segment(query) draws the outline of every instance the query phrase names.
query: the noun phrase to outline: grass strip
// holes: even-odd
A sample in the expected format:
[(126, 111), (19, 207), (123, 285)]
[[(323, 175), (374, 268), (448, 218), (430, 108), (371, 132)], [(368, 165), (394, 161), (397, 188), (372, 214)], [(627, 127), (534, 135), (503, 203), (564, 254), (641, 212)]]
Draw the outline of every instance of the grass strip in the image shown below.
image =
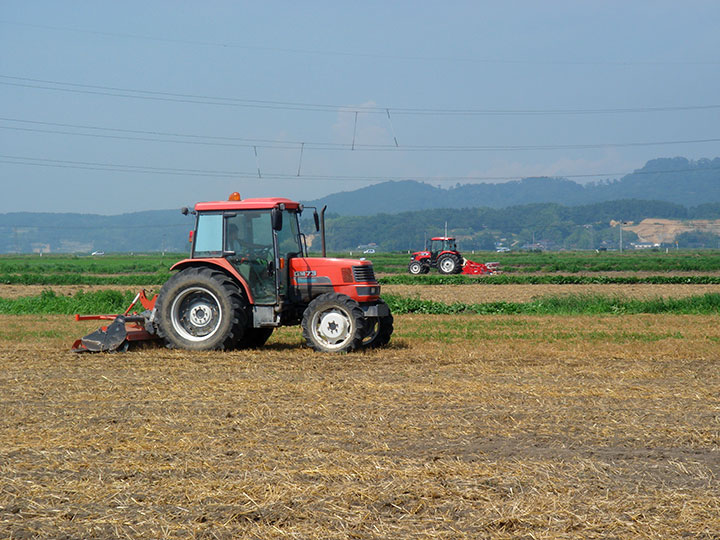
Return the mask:
[(172, 274), (168, 273), (130, 274), (122, 274), (106, 276), (100, 276), (83, 273), (44, 274), (6, 274), (0, 275), (0, 283), (6, 284), (23, 285), (160, 285), (169, 279)]
[(716, 293), (707, 294), (675, 299), (671, 298), (635, 299), (602, 295), (584, 295), (550, 296), (524, 303), (516, 302), (495, 302), (474, 304), (460, 303), (445, 304), (441, 302), (390, 295), (382, 295), (394, 314), (407, 314), (411, 313), (448, 315), (465, 313), (486, 314), (564, 315), (621, 314), (638, 314), (642, 313), (661, 314), (715, 314), (720, 312), (720, 294)]
[[(381, 284), (409, 285), (461, 285), (465, 284), (482, 285), (511, 285), (534, 284), (543, 285), (552, 284), (563, 285), (612, 284), (669, 284), (716, 285), (720, 284), (720, 276), (615, 276), (533, 275), (504, 274), (479, 277), (460, 275), (397, 275), (385, 276), (379, 279)], [(0, 274), (0, 283), (23, 285), (162, 285), (173, 274), (164, 272), (162, 273), (134, 274), (121, 274), (100, 276), (86, 273), (54, 273)]]
[[(489, 314), (568, 315), (664, 313), (669, 314), (720, 314), (720, 293), (709, 293), (702, 295), (680, 298), (629, 299), (603, 295), (584, 295), (550, 296), (524, 303), (514, 302), (495, 302), (474, 304), (460, 303), (445, 304), (441, 302), (390, 295), (382, 295), (394, 314), (408, 314), (412, 313), (448, 315), (466, 313)], [(127, 308), (136, 293), (132, 291), (100, 291), (88, 292), (80, 291), (72, 296), (59, 295), (49, 289), (37, 296), (8, 299), (0, 298), (0, 314), (88, 314), (121, 313)]]
[(67, 296), (59, 295), (50, 290), (44, 290), (41, 295), (8, 299), (0, 297), (0, 314), (97, 314), (110, 314), (123, 313), (135, 297), (136, 292), (130, 291), (123, 292), (112, 290), (88, 292), (78, 291), (74, 296)]

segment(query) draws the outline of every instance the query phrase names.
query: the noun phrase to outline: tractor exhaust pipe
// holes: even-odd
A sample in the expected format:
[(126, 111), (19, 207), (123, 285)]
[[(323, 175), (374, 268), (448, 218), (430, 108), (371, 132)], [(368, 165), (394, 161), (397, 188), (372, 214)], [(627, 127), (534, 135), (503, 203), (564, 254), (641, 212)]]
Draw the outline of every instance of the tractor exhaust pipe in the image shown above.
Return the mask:
[(320, 212), (321, 239), (322, 257), (325, 258), (326, 256), (326, 247), (325, 226), (325, 222), (324, 215), (328, 205), (324, 205)]

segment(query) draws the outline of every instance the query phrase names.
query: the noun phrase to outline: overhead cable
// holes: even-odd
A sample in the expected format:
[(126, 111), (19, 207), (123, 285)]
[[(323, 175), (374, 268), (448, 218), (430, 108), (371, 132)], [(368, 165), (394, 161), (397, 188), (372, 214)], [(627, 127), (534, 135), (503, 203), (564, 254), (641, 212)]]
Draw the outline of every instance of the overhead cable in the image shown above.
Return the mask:
[(101, 36), (197, 46), (227, 48), (286, 54), (290, 53), (295, 54), (347, 57), (427, 62), (449, 62), (509, 65), (607, 66), (705, 65), (715, 65), (720, 64), (717, 60), (691, 60), (687, 59), (675, 60), (588, 60), (584, 59), (572, 60), (551, 60), (540, 58), (532, 58), (524, 59), (467, 57), (449, 56), (405, 55), (323, 49), (307, 49), (280, 47), (275, 47), (220, 41), (210, 41), (183, 39), (117, 32), (112, 32), (24, 22), (7, 20), (0, 20), (0, 24)]
[[(22, 120), (0, 117), (0, 121), (53, 126), (90, 130), (95, 132), (90, 133), (62, 130), (44, 129), (5, 125), (0, 124), (0, 129), (18, 131), (134, 141), (186, 144), (209, 146), (253, 148), (257, 154), (257, 148), (287, 150), (297, 150), (301, 147), (316, 150), (330, 150), (409, 152), (484, 152), (507, 151), (539, 151), (612, 148), (658, 146), (711, 143), (720, 142), (720, 138), (706, 138), (657, 141), (640, 141), (609, 143), (586, 143), (543, 145), (432, 145), (360, 144), (355, 141), (356, 127), (354, 127), (352, 143), (341, 143), (276, 140), (174, 133), (170, 132), (133, 130), (81, 125)], [(158, 137), (115, 135), (104, 133), (96, 133), (99, 131), (138, 134), (158, 135)]]
[[(186, 176), (199, 176), (219, 178), (257, 179), (258, 173), (254, 172), (144, 166), (114, 163), (61, 160), (28, 156), (0, 155), (0, 163), (35, 166), (138, 173)], [(302, 175), (303, 180), (369, 181), (398, 181), (411, 179), (425, 181), (488, 181), (517, 180), (529, 178), (606, 178), (630, 175), (674, 174), (680, 172), (691, 172), (720, 171), (720, 167), (711, 167), (675, 169), (625, 172), (603, 172), (580, 174), (557, 174), (553, 175), (543, 174), (534, 175), (530, 174), (506, 176), (450, 175), (422, 176), (410, 174), (400, 176), (344, 175)], [(289, 180), (297, 180), (297, 174), (269, 173), (264, 172), (262, 179)]]
[(65, 92), (149, 100), (221, 106), (317, 112), (381, 114), (386, 115), (390, 111), (396, 115), (427, 115), (452, 116), (495, 115), (499, 116), (580, 115), (646, 113), (681, 111), (696, 111), (720, 109), (720, 104), (614, 108), (542, 109), (489, 109), (467, 108), (436, 108), (369, 106), (353, 106), (343, 105), (263, 100), (156, 91), (74, 83), (5, 75), (0, 74), (0, 84), (5, 85)]

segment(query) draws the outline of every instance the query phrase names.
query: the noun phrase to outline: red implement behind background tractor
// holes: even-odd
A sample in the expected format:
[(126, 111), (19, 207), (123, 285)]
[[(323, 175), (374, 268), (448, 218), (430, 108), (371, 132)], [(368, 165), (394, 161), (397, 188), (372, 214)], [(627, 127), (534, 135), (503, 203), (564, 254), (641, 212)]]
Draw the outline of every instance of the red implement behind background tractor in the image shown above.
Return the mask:
[(461, 274), (475, 275), (499, 273), (499, 263), (495, 262), (487, 263), (479, 263), (465, 259), (458, 250), (455, 238), (446, 236), (444, 237), (436, 237), (431, 239), (430, 249), (413, 253), (408, 266), (409, 273), (416, 275), (428, 273), (431, 268), (436, 268), (440, 274)]
[[(276, 327), (300, 324), (307, 345), (320, 352), (344, 352), (387, 345), (393, 331), (393, 318), (387, 305), (380, 297), (380, 288), (370, 261), (325, 258), (324, 211), (313, 213), (316, 229), (321, 232), (322, 257), (309, 257), (304, 235), (300, 232), (299, 219), (304, 207), (297, 202), (283, 198), (242, 199), (234, 192), (227, 201), (197, 203), (192, 212), (185, 208), (182, 213), (196, 216), (195, 227), (191, 234), (192, 247), (190, 257), (175, 264), (172, 268), (176, 272), (162, 287), (158, 295), (149, 300), (142, 291), (123, 315), (76, 316), (77, 320), (96, 319), (112, 320), (110, 324), (75, 342), (72, 349), (78, 352), (89, 352), (123, 350), (133, 341), (160, 340), (170, 347), (194, 350), (205, 350), (258, 347), (264, 345)], [(145, 310), (140, 313), (130, 311), (139, 300)]]

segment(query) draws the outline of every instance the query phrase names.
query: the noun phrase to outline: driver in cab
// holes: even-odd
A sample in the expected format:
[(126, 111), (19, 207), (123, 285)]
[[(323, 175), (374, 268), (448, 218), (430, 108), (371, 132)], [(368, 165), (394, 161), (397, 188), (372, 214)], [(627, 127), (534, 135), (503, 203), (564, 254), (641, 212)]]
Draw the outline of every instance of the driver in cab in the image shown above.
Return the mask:
[(236, 223), (230, 223), (227, 228), (226, 249), (231, 253), (227, 258), (251, 286), (254, 296), (258, 299), (272, 294), (274, 289), (272, 245), (258, 244), (252, 242), (252, 235), (243, 235)]

